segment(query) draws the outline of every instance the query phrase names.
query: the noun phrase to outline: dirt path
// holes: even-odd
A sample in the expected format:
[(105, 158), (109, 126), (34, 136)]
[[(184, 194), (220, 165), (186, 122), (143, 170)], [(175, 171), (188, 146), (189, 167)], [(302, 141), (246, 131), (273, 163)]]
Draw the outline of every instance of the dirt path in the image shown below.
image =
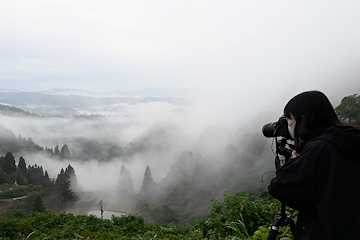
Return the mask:
[(21, 197), (5, 199), (0, 199), (0, 218), (8, 212), (6, 211), (9, 211), (14, 204), (14, 201), (17, 200), (26, 198), (28, 196), (23, 196)]
[(0, 199), (0, 202), (4, 201), (11, 202), (17, 200), (26, 198), (28, 196), (24, 196), (15, 198), (4, 199)]

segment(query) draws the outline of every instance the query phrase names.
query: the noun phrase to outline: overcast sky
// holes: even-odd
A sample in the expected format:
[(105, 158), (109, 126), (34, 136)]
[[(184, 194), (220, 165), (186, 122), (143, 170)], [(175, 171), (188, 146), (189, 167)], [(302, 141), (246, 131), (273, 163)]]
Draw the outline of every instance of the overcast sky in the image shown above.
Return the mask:
[(0, 0), (0, 88), (28, 91), (48, 90), (54, 88), (75, 88), (99, 92), (114, 91), (131, 91), (149, 88), (174, 89), (197, 89), (202, 95), (215, 96), (225, 102), (249, 100), (255, 105), (272, 100), (283, 101), (304, 90), (317, 89), (323, 91), (337, 104), (343, 96), (360, 92), (360, 0), (344, 1), (276, 1), (238, 0), (226, 1), (166, 0), (138, 1), (134, 0), (98, 1), (15, 1)]

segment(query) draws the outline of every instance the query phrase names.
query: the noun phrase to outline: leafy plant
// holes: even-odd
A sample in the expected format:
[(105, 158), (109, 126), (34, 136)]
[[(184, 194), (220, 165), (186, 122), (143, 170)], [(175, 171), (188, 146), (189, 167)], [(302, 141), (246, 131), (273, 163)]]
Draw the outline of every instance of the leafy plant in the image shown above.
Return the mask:
[[(140, 239), (153, 240), (157, 239), (188, 240), (201, 240), (205, 239), (230, 240), (240, 239), (257, 240), (267, 239), (273, 219), (273, 215), (280, 210), (280, 204), (277, 200), (268, 198), (268, 196), (256, 196), (248, 194), (242, 194), (233, 196), (227, 192), (224, 195), (224, 201), (220, 202), (216, 200), (212, 200), (211, 213), (208, 218), (201, 221), (194, 225), (188, 224), (173, 224), (160, 225), (153, 222), (147, 223), (142, 216), (130, 214), (119, 217), (113, 216), (111, 220), (98, 218), (93, 215), (82, 215), (65, 214), (56, 215), (56, 214), (33, 212), (30, 217), (23, 217), (26, 212), (15, 212), (4, 217), (1, 222), (0, 227), (1, 234), (0, 239), (116, 239)], [(291, 236), (289, 228), (280, 228), (278, 238)], [(293, 212), (295, 218), (297, 213)]]
[[(244, 221), (241, 214), (240, 213), (240, 217), (241, 219), (234, 222), (230, 223), (227, 227), (235, 231), (235, 232), (237, 236), (242, 238), (245, 237), (249, 238), (250, 237), (246, 229), (245, 225), (243, 221)], [(242, 233), (243, 231), (244, 233), (244, 234)]]
[(228, 192), (224, 192), (224, 201), (220, 203), (217, 199), (212, 199), (211, 212), (208, 218), (199, 222), (198, 227), (203, 229), (206, 234), (205, 236), (225, 236), (233, 234), (235, 230), (239, 234), (245, 234), (247, 236), (256, 231), (261, 226), (270, 226), (273, 221), (273, 216), (280, 211), (281, 203), (275, 199), (270, 199), (267, 197), (258, 197), (248, 194), (241, 194), (233, 196)]

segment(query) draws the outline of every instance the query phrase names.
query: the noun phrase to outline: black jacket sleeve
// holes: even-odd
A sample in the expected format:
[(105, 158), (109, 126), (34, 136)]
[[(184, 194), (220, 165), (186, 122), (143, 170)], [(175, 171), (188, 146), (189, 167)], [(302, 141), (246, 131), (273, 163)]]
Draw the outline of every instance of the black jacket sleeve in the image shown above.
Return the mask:
[(323, 193), (319, 192), (319, 187), (326, 178), (327, 171), (326, 170), (328, 164), (326, 160), (329, 156), (328, 145), (325, 141), (315, 141), (307, 144), (304, 149), (300, 157), (291, 159), (276, 171), (276, 177), (271, 182), (268, 188), (270, 194), (281, 201), (282, 203), (295, 209), (304, 212), (309, 213), (315, 210), (315, 206), (319, 203)]

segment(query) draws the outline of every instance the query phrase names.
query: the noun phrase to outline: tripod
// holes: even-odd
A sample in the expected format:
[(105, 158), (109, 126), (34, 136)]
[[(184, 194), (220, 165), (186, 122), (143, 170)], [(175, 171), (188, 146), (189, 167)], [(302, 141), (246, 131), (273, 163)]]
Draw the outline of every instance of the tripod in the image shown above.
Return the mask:
[(280, 227), (286, 226), (289, 225), (291, 230), (294, 235), (295, 231), (295, 224), (293, 218), (285, 213), (286, 206), (283, 203), (281, 206), (281, 212), (275, 215), (274, 218), (274, 222), (271, 228), (271, 230), (268, 237), (268, 240), (275, 240), (277, 236), (279, 228)]
[[(268, 237), (268, 240), (275, 240), (277, 236), (279, 228), (285, 226), (289, 225), (291, 230), (294, 235), (295, 231), (295, 225), (294, 221), (292, 217), (286, 214), (285, 209), (286, 211), (286, 207), (287, 206), (282, 203), (281, 207), (281, 211), (274, 216), (274, 222), (271, 228), (271, 230)], [(292, 151), (289, 149), (285, 148), (287, 141), (284, 137), (279, 142), (276, 138), (276, 150), (275, 165), (277, 170), (280, 166), (281, 168), (281, 163), (278, 155), (280, 154), (284, 156), (285, 158), (285, 162), (291, 158)]]

